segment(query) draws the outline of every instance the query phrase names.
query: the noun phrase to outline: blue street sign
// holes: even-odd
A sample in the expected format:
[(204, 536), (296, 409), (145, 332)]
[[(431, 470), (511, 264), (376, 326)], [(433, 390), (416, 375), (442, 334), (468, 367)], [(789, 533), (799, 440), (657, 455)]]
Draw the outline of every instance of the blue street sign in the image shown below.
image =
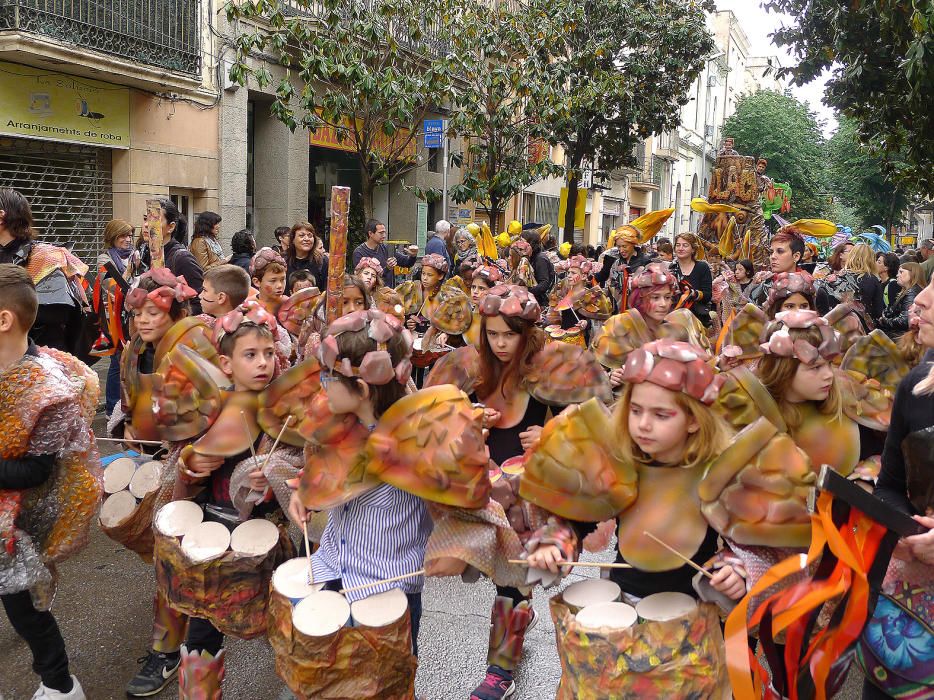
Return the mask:
[(441, 148), (444, 129), (444, 121), (440, 119), (436, 120), (424, 120), (424, 148)]

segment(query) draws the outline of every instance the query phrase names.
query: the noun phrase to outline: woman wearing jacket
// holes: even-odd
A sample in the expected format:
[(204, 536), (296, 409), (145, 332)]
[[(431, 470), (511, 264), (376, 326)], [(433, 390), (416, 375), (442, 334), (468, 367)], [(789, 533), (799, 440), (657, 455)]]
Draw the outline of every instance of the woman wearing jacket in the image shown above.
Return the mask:
[(909, 330), (909, 310), (918, 294), (925, 285), (923, 268), (917, 263), (905, 263), (899, 268), (896, 279), (901, 289), (889, 306), (878, 321), (878, 326), (894, 339), (898, 337)]
[(204, 272), (214, 267), (224, 264), (226, 260), (221, 246), (217, 239), (220, 229), (221, 217), (213, 211), (206, 211), (199, 214), (195, 222), (193, 237), (189, 249)]

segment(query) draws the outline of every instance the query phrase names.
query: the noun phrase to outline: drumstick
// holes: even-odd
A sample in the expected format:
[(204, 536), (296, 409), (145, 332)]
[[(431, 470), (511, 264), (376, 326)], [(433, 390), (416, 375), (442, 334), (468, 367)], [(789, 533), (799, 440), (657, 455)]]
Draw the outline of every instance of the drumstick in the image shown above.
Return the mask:
[(99, 442), (136, 444), (145, 445), (153, 445), (158, 446), (164, 444), (160, 441), (146, 440), (142, 440), (131, 438), (122, 438), (118, 439), (110, 438), (96, 437), (95, 439)]
[(302, 523), (303, 533), (306, 550), (306, 554), (308, 561), (309, 573), (308, 575), (310, 584), (314, 585), (314, 578), (308, 533), (307, 524), (307, 520), (303, 520)]
[[(580, 561), (560, 561), (555, 563), (560, 566), (576, 566), (613, 569), (633, 568), (631, 564), (623, 563), (586, 562)], [(530, 566), (528, 560), (518, 559), (509, 559), (508, 563), (526, 566)]]
[(293, 416), (289, 415), (286, 419), (276, 438), (272, 447), (267, 455), (262, 467), (264, 473), (273, 453), (276, 449), (282, 436), (287, 428)]
[(257, 456), (255, 451), (254, 442), (245, 414), (245, 412), (241, 410), (240, 414), (243, 421), (245, 431), (249, 441), (249, 446), (251, 455), (254, 463), (257, 463)]
[(344, 594), (358, 591), (377, 586), (385, 583), (389, 583), (405, 579), (422, 575), (425, 573), (425, 569), (420, 569), (420, 570), (381, 580), (366, 584), (364, 584), (350, 588), (341, 589), (339, 593)]
[(643, 534), (649, 537), (680, 559), (693, 568), (710, 579), (713, 579), (713, 574), (697, 564), (687, 557), (658, 538), (651, 533), (644, 530)]

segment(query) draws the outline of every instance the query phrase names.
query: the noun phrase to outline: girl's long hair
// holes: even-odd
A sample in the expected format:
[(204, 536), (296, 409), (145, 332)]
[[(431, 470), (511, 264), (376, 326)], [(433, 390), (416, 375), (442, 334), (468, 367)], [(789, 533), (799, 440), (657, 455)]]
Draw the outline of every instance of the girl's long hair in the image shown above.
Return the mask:
[(866, 244), (857, 244), (849, 253), (844, 267), (844, 271), (851, 272), (861, 276), (863, 274), (876, 275), (875, 254), (870, 246)]
[[(725, 421), (716, 414), (714, 410), (682, 392), (672, 392), (675, 396), (675, 403), (698, 423), (699, 429), (695, 432), (688, 435), (682, 460), (684, 468), (690, 468), (710, 462), (726, 448), (731, 436), (731, 431)], [(650, 456), (643, 452), (633, 440), (629, 431), (628, 421), (634, 384), (627, 384), (614, 412), (614, 420), (617, 430), (617, 450), (621, 458), (630, 458), (645, 465), (652, 461)]]
[(499, 388), (503, 397), (509, 399), (522, 385), (524, 378), (530, 373), (534, 357), (545, 345), (544, 332), (533, 323), (517, 317), (502, 315), (501, 317), (511, 330), (520, 334), (521, 338), (517, 353), (508, 364), (504, 365), (493, 352), (486, 335), (488, 316), (481, 316), (479, 356), (480, 354), (480, 379), (476, 389), (476, 394), (480, 401), (490, 396)]

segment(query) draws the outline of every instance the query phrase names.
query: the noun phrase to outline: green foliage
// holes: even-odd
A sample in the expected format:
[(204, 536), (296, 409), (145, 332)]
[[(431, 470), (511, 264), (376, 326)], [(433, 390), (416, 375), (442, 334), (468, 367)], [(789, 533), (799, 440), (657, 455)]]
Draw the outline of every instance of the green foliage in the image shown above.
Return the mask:
[(556, 108), (545, 111), (541, 118), (552, 141), (565, 146), (569, 198), (565, 225), (565, 240), (572, 240), (577, 185), (584, 167), (593, 167), (595, 179), (606, 179), (612, 170), (635, 164), (634, 149), (646, 136), (673, 130), (679, 125), (681, 108), (688, 102), (690, 86), (704, 68), (705, 58), (714, 51), (714, 42), (706, 28), (705, 12), (715, 9), (712, 0), (691, 3), (650, 0), (591, 0), (568, 7), (556, 55), (549, 67), (562, 79)]
[[(235, 42), (236, 56), (230, 77), (244, 85), (252, 78), (261, 88), (273, 83), (272, 73), (251, 58), (258, 53), (271, 54), (285, 69), (285, 75), (278, 82), (271, 113), (293, 130), (298, 127), (313, 129), (326, 125), (336, 130), (338, 139), (351, 147), (360, 167), (366, 216), (371, 216), (373, 188), (387, 185), (427, 160), (420, 138), (422, 124), (440, 97), (450, 91), (452, 59), (436, 51), (438, 36), (451, 31), (456, 8), (453, 0), (375, 0), (347, 3), (337, 0), (247, 0), (226, 5), (229, 20), (240, 21), (241, 31)], [(425, 18), (432, 18), (431, 32)]]
[[(787, 46), (799, 60), (797, 65), (784, 69), (799, 84), (807, 83), (828, 69), (832, 72), (824, 97), (826, 103), (854, 120), (860, 142), (878, 155), (889, 154), (882, 161), (884, 168), (909, 188), (934, 197), (934, 21), (934, 0), (918, 0), (895, 2), (888, 0), (768, 0), (767, 9), (792, 15), (793, 24), (776, 31), (774, 38), (777, 44)], [(899, 168), (892, 157), (898, 153), (904, 158), (906, 166)]]
[(737, 103), (736, 112), (724, 123), (723, 136), (734, 138), (736, 150), (743, 154), (766, 158), (768, 162), (767, 175), (774, 180), (787, 183), (792, 187), (791, 214), (793, 218), (828, 218), (831, 206), (827, 180), (825, 143), (814, 115), (807, 106), (789, 95), (768, 91), (761, 91), (754, 94), (742, 96)]
[(838, 129), (829, 140), (827, 147), (830, 171), (831, 190), (839, 203), (853, 214), (856, 223), (854, 227), (866, 228), (874, 224), (884, 224), (888, 230), (891, 224), (900, 222), (909, 205), (909, 197), (902, 188), (895, 184), (886, 172), (897, 172), (899, 167), (904, 167), (904, 163), (897, 160), (897, 154), (890, 155), (889, 159), (894, 161), (891, 168), (886, 168), (883, 159), (871, 153), (859, 142), (857, 126), (853, 120), (844, 118), (840, 122)]
[(460, 17), (458, 30), (451, 38), (457, 78), (451, 96), (450, 133), (463, 139), (464, 151), (454, 156), (454, 162), (463, 166), (462, 182), (448, 189), (451, 197), (457, 203), (473, 201), (487, 213), (494, 225), (508, 200), (540, 178), (560, 174), (561, 169), (547, 158), (536, 163), (530, 157), (530, 144), (547, 136), (541, 117), (556, 107), (558, 79), (548, 66), (558, 20), (565, 11), (562, 4), (533, 0), (522, 3), (489, 3), (482, 0), (468, 0), (459, 6)]

